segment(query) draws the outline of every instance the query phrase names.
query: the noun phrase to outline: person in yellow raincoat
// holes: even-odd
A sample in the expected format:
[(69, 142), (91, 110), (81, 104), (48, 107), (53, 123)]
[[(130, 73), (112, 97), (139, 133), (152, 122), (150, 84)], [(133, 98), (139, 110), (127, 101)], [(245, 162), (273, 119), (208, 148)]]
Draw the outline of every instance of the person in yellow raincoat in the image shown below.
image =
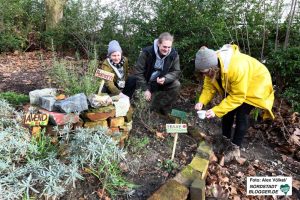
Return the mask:
[(236, 122), (236, 125), (234, 134), (232, 138), (232, 143), (236, 145), (234, 149), (235, 153), (231, 155), (239, 156), (240, 152), (238, 148), (242, 146), (242, 142), (248, 128), (249, 124), (248, 120), (250, 112), (255, 106), (264, 110), (263, 118), (275, 118), (272, 112), (272, 108), (274, 100), (274, 92), (272, 84), (271, 76), (267, 68), (260, 62), (254, 58), (240, 52), (237, 45), (225, 44), (220, 50), (216, 51), (203, 46), (196, 54), (195, 65), (195, 70), (201, 72), (204, 76), (204, 82), (202, 92), (195, 106), (195, 110), (202, 110), (203, 106), (209, 103), (218, 91), (224, 98), (219, 104), (208, 110), (205, 114), (206, 118), (212, 118), (216, 116), (222, 119), (222, 133), (226, 138), (231, 139), (231, 131), (235, 118)]

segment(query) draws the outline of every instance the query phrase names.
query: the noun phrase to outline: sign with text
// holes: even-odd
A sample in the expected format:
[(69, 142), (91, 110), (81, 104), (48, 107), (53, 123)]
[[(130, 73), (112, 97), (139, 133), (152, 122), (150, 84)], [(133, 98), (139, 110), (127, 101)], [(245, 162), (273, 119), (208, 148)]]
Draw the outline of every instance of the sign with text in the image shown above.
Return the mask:
[(49, 114), (45, 114), (44, 112), (44, 114), (36, 113), (35, 114), (31, 113), (27, 113), (24, 117), (24, 124), (31, 126), (46, 126), (48, 124), (49, 118)]
[(268, 177), (264, 176), (264, 177), (255, 176), (257, 177), (247, 177), (247, 195), (292, 195), (292, 177), (274, 176), (273, 178), (272, 176)]
[(187, 133), (187, 124), (166, 124), (166, 129), (167, 133)]
[(114, 73), (108, 72), (104, 70), (100, 69), (97, 69), (95, 75), (97, 77), (104, 79), (104, 80), (113, 81), (114, 77)]

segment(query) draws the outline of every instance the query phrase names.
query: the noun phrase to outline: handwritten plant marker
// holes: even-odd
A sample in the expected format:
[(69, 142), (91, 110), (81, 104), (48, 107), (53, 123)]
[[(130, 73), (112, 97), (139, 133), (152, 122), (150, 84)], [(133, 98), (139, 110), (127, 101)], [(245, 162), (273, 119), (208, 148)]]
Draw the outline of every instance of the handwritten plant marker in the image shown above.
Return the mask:
[(95, 75), (95, 76), (100, 78), (102, 79), (100, 85), (98, 92), (98, 95), (100, 95), (103, 87), (104, 85), (104, 80), (113, 81), (114, 77), (114, 73), (108, 72), (104, 70), (100, 69), (97, 69)]
[(24, 117), (24, 124), (31, 126), (46, 126), (48, 124), (49, 118), (49, 114), (42, 113), (44, 114), (38, 113), (27, 113)]
[(167, 133), (187, 133), (187, 124), (166, 124), (166, 129)]
[(175, 117), (175, 124), (166, 124), (166, 129), (167, 133), (175, 133), (173, 148), (171, 160), (173, 160), (175, 155), (175, 153), (178, 137), (178, 133), (187, 133), (187, 124), (183, 124), (179, 122), (187, 119), (187, 116), (186, 112), (180, 111), (181, 110), (172, 109), (171, 116)]

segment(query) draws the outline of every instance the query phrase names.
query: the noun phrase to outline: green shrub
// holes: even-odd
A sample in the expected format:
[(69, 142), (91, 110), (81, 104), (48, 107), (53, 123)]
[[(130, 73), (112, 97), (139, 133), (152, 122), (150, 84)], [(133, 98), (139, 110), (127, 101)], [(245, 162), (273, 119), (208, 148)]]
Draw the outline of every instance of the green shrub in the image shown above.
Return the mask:
[[(32, 196), (36, 199), (58, 199), (66, 193), (67, 189), (75, 188), (77, 180), (82, 180), (85, 178), (81, 175), (82, 169), (90, 169), (97, 172), (98, 177), (102, 187), (108, 191), (112, 197), (121, 193), (131, 192), (133, 185), (124, 179), (119, 168), (120, 161), (125, 161), (125, 152), (117, 146), (117, 143), (106, 133), (107, 129), (100, 128), (94, 129), (82, 129), (71, 130), (71, 127), (66, 126), (62, 129), (56, 129), (60, 138), (60, 142), (55, 146), (51, 142), (49, 136), (44, 136), (42, 131), (41, 138), (36, 140), (32, 139), (28, 128), (21, 125), (22, 113), (18, 113), (4, 100), (0, 99), (0, 112), (3, 116), (0, 117), (0, 193), (0, 199), (30, 199)], [(55, 147), (59, 148), (58, 152)]]
[(130, 148), (134, 153), (138, 153), (143, 151), (147, 149), (145, 148), (150, 142), (150, 141), (149, 137), (145, 136), (141, 138), (140, 137), (132, 136), (132, 138), (131, 136), (127, 142), (127, 148)]
[(25, 42), (26, 42), (24, 38), (18, 37), (14, 35), (11, 33), (0, 33), (0, 53), (3, 52), (8, 52), (16, 50), (20, 50), (21, 48), (25, 46)]
[(68, 62), (63, 60), (59, 61), (54, 61), (53, 68), (50, 75), (60, 89), (61, 89), (68, 95), (72, 95), (84, 92), (87, 95), (89, 95), (97, 92), (100, 85), (100, 78), (95, 77), (95, 72), (99, 62), (95, 59), (89, 62), (85, 68), (78, 64), (66, 63)]
[(300, 77), (299, 79), (300, 73), (300, 47), (293, 47), (295, 48), (290, 48), (286, 50), (282, 50), (276, 51), (271, 53), (266, 64), (270, 71), (272, 75), (273, 80), (279, 93), (284, 98), (292, 105), (295, 111), (300, 111), (300, 89), (299, 91), (300, 83)]
[(14, 106), (21, 105), (25, 103), (28, 103), (29, 101), (29, 96), (27, 95), (21, 94), (14, 92), (4, 92), (0, 93), (0, 99), (4, 99), (9, 103)]
[(292, 106), (295, 111), (300, 112), (300, 97), (299, 86), (300, 84), (298, 84), (298, 88), (292, 87), (287, 88), (284, 92), (283, 95)]

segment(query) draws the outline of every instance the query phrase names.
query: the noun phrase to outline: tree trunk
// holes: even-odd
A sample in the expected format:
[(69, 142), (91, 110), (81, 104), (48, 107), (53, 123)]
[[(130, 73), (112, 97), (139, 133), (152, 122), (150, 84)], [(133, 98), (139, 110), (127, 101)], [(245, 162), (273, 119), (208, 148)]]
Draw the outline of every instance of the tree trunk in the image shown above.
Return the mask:
[(56, 27), (61, 20), (62, 20), (63, 16), (63, 10), (65, 3), (66, 5), (67, 0), (45, 0), (46, 12), (46, 30), (48, 30)]
[[(233, 22), (235, 30), (235, 34), (236, 40), (237, 45), (240, 46), (239, 44), (238, 37), (238, 32), (236, 22), (236, 13), (234, 8), (233, 11)], [(236, 0), (235, 3), (236, 5)]]
[(287, 28), (285, 40), (284, 45), (284, 49), (286, 49), (288, 45), (289, 41), (290, 28), (291, 28), (295, 12), (297, 1), (298, 0), (292, 0), (291, 9), (289, 15), (289, 22)]
[(266, 10), (266, 3), (264, 0), (263, 5), (264, 18), (263, 29), (263, 39), (262, 44), (261, 57), (261, 61), (263, 61), (264, 54), (265, 40), (266, 35), (265, 37), (266, 31), (266, 15), (267, 11)]
[(244, 15), (244, 24), (246, 31), (247, 46), (248, 48), (248, 54), (251, 55), (251, 51), (250, 46), (249, 38), (248, 25), (246, 17), (246, 12)]
[(1, 12), (0, 19), (0, 31), (1, 33), (4, 29), (4, 22), (2, 13)]
[(276, 31), (275, 46), (275, 51), (277, 51), (278, 43), (278, 39), (279, 25), (279, 0), (277, 0), (276, 3)]

